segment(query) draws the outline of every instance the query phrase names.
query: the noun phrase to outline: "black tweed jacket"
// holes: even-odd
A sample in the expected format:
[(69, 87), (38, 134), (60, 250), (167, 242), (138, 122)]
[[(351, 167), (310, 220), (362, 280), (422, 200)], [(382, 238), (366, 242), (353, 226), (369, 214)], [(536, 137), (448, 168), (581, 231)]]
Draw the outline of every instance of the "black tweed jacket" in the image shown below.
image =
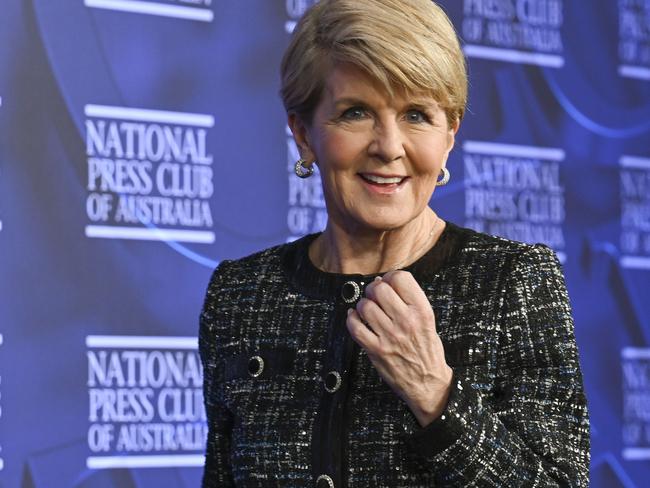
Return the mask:
[(448, 223), (436, 246), (409, 268), (427, 295), (434, 310), (447, 361), (454, 371), (453, 389), (445, 413), (426, 428), (420, 428), (408, 409), (381, 379), (363, 351), (350, 339), (345, 326), (346, 312), (374, 276), (342, 275), (322, 272), (312, 265), (306, 252), (315, 235), (235, 261), (223, 262), (211, 278), (200, 322), (199, 344), (204, 370), (204, 394), (209, 426), (203, 487), (392, 487), (463, 487), (588, 486), (589, 449), (589, 423), (568, 297), (559, 263), (551, 250), (541, 245), (528, 245), (482, 234)]

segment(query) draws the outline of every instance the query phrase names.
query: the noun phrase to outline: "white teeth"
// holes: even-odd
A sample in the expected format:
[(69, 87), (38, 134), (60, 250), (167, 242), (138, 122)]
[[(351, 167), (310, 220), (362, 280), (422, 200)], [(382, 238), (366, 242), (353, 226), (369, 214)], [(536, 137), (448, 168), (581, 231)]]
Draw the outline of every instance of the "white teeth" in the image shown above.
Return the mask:
[(367, 174), (363, 174), (363, 177), (368, 180), (380, 184), (389, 184), (400, 183), (404, 179), (401, 177), (382, 177), (374, 175)]

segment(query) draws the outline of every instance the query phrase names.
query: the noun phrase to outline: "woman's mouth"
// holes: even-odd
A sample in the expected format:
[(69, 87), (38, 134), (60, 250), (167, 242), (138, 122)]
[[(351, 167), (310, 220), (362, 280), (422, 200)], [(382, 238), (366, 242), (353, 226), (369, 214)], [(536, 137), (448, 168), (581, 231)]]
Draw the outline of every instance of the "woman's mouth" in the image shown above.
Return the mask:
[(358, 173), (362, 180), (369, 189), (382, 194), (392, 193), (399, 190), (408, 177), (395, 175), (383, 175), (364, 173)]

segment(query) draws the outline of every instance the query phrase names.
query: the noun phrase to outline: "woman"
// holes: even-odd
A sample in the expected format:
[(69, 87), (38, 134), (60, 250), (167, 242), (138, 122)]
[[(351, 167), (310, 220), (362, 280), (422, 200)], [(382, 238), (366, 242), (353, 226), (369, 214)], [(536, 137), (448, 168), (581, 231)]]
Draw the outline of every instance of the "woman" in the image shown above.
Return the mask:
[(283, 487), (578, 486), (588, 485), (589, 426), (568, 298), (559, 265), (552, 250), (477, 233), (442, 220), (427, 204), (436, 186), (447, 182), (446, 162), (465, 109), (467, 83), (463, 56), (452, 26), (440, 8), (428, 0), (321, 0), (299, 23), (282, 62), (282, 96), (301, 159), (296, 163), (296, 175), (309, 178), (316, 164), (320, 171), (329, 219), (325, 231), (236, 261), (222, 262), (212, 277), (201, 318), (200, 345), (205, 377), (204, 391), (209, 427), (203, 486)]

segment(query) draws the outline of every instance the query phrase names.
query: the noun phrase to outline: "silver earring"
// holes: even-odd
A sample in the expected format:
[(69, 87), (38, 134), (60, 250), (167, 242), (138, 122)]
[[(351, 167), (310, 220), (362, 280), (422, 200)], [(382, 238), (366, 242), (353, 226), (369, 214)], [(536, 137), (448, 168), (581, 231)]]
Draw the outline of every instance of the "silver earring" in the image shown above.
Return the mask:
[(449, 181), (450, 177), (450, 173), (448, 169), (444, 166), (441, 170), (441, 179), (437, 179), (436, 186), (442, 186), (446, 185)]
[(306, 162), (303, 158), (299, 158), (296, 163), (294, 169), (296, 175), (301, 178), (308, 178), (313, 174), (314, 170), (313, 165), (309, 166), (305, 166)]

